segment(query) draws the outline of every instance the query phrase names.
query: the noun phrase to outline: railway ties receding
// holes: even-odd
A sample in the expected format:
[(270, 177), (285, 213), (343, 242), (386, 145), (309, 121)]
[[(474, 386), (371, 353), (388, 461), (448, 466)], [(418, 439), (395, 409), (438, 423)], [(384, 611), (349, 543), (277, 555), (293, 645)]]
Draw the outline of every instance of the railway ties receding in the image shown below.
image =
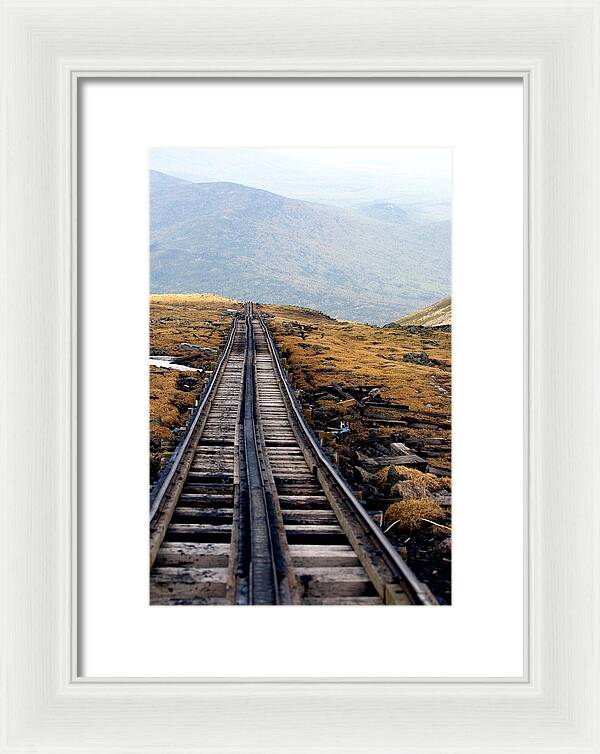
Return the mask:
[(234, 563), (231, 555), (237, 529), (239, 477), (238, 450), (239, 419), (246, 348), (245, 324), (236, 320), (222, 359), (213, 376), (212, 388), (206, 396), (204, 409), (199, 411), (196, 435), (191, 437), (189, 452), (165, 493), (151, 522), (150, 537), (152, 570), (151, 575), (150, 596), (152, 604), (229, 604)]
[(244, 317), (236, 317), (223, 352), (170, 473), (154, 498), (150, 528), (150, 604), (334, 604), (437, 604), (428, 589), (419, 582), (363, 508), (310, 431), (282, 367), (275, 345), (263, 318), (248, 303)]
[(255, 387), (255, 372), (256, 368), (252, 308), (249, 304), (246, 322), (246, 355), (241, 416), (239, 524), (235, 604), (290, 604), (291, 600), (289, 577), (290, 568), (286, 558), (282, 538), (283, 532), (273, 497), (273, 486), (267, 459), (265, 455), (261, 424), (258, 419), (259, 411), (258, 398)]

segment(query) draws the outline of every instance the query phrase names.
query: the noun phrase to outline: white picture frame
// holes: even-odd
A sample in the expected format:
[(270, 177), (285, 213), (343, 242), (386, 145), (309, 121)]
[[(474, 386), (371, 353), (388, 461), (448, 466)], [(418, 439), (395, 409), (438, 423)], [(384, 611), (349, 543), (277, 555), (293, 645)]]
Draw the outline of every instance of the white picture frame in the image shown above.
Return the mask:
[[(2, 586), (2, 752), (49, 751), (372, 752), (600, 752), (598, 635), (598, 441), (599, 405), (594, 383), (599, 355), (597, 329), (599, 154), (599, 1), (542, 0), (471, 2), (313, 2), (297, 6), (287, 0), (233, 4), (180, 0), (176, 5), (65, 0), (34, 3), (9, 0), (3, 6), (2, 253), (4, 366), (2, 479), (5, 483)], [(524, 81), (527, 138), (526, 193), (528, 416), (528, 673), (521, 682), (465, 681), (233, 681), (97, 679), (76, 676), (77, 385), (77, 86), (82, 77), (187, 77), (518, 77)]]

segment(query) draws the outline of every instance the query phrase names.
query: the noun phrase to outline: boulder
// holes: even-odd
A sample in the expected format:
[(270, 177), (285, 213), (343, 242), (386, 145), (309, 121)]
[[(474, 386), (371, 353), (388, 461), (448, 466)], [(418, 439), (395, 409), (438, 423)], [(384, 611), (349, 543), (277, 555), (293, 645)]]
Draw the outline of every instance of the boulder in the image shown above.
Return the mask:
[(452, 550), (452, 541), (451, 537), (447, 537), (439, 543), (433, 548), (431, 552), (437, 556), (443, 556), (450, 557)]
[(416, 483), (411, 480), (397, 481), (392, 487), (390, 493), (391, 496), (402, 500), (409, 499), (416, 499), (428, 497), (427, 489), (421, 484)]

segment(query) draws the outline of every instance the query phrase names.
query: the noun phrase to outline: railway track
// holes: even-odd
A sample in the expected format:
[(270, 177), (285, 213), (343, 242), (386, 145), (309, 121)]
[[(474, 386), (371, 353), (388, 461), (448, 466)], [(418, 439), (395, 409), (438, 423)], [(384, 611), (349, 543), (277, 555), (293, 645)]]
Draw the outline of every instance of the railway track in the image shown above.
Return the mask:
[(243, 316), (236, 316), (220, 359), (169, 470), (151, 497), (150, 536), (150, 604), (273, 605), (437, 604), (426, 586), (420, 583), (377, 526), (322, 449), (307, 424), (280, 361), (274, 342), (263, 319), (249, 303)]

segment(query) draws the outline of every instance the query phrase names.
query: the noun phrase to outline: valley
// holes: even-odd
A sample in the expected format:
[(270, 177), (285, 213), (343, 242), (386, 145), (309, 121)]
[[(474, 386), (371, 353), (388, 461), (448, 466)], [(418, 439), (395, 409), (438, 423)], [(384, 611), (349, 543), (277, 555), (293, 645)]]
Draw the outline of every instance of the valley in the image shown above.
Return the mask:
[(310, 307), (337, 318), (382, 325), (397, 320), (448, 294), (450, 282), (450, 220), (422, 217), (389, 202), (373, 202), (349, 208), (299, 200), (234, 182), (193, 183), (152, 170), (150, 174), (150, 249), (152, 293), (192, 293), (210, 290), (241, 301), (256, 300)]

